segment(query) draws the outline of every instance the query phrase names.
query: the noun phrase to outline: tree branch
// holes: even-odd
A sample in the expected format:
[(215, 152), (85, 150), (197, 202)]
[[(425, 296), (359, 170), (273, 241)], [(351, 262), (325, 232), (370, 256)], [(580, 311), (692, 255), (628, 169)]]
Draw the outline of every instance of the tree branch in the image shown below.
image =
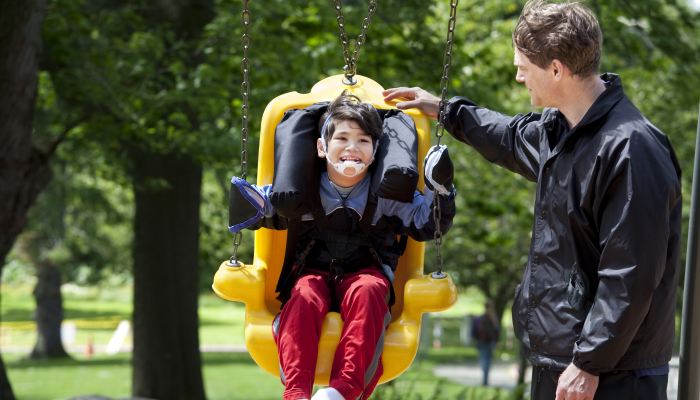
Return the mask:
[(60, 144), (65, 140), (67, 136), (74, 128), (78, 126), (84, 122), (88, 119), (88, 115), (84, 115), (79, 118), (66, 126), (59, 136), (51, 145), (47, 151), (39, 154), (46, 160), (52, 157), (55, 152)]

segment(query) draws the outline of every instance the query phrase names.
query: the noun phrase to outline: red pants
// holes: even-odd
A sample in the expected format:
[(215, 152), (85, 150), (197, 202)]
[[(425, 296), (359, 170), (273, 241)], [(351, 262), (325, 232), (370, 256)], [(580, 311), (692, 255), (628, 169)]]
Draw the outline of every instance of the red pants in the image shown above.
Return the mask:
[[(337, 390), (346, 399), (369, 398), (383, 372), (381, 360), (386, 328), (391, 320), (388, 306), (390, 283), (377, 269), (372, 266), (356, 273), (346, 274), (343, 282), (336, 287), (344, 327), (334, 356), (329, 385)], [(311, 271), (299, 278), (294, 287), (290, 299), (272, 323), (278, 349), (282, 381), (285, 385), (284, 400), (310, 399), (314, 380), (322, 320), (329, 310), (331, 301), (330, 290), (327, 283), (328, 273)]]

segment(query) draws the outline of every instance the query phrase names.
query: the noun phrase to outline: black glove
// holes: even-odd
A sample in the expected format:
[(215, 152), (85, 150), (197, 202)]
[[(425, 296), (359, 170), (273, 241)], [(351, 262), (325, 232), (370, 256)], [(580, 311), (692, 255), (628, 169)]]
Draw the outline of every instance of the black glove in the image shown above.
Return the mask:
[(438, 193), (444, 195), (448, 195), (452, 192), (454, 172), (454, 168), (446, 146), (433, 146), (429, 151), (424, 161), (424, 179), (426, 187), (430, 190), (437, 188)]
[(260, 194), (256, 188), (244, 180), (234, 176), (232, 179), (229, 197), (229, 230), (233, 233), (248, 228), (263, 217), (265, 202), (264, 197)]

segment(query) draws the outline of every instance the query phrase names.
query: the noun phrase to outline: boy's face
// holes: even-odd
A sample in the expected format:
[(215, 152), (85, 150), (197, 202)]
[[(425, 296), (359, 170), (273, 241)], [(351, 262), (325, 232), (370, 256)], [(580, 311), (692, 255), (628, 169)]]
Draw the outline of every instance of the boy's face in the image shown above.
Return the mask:
[[(323, 138), (318, 138), (317, 145), (318, 154), (320, 158), (327, 158), (332, 163), (358, 164), (362, 163), (368, 166), (371, 161), (374, 149), (372, 137), (363, 131), (355, 121), (349, 120), (337, 122), (333, 136), (327, 144), (327, 153), (323, 151)], [(334, 168), (328, 168), (328, 175), (330, 180), (337, 185), (344, 187), (352, 186), (360, 182), (367, 174), (369, 168), (365, 168), (362, 172), (350, 178)]]

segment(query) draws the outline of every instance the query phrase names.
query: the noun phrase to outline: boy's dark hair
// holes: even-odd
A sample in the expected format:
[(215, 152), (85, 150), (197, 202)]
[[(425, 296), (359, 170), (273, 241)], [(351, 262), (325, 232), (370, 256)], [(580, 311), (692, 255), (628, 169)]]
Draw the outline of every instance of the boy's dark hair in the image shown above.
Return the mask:
[(336, 124), (342, 121), (351, 120), (357, 123), (361, 129), (371, 137), (374, 146), (383, 133), (383, 123), (375, 107), (367, 103), (362, 103), (357, 96), (344, 92), (330, 103), (327, 111), (320, 117), (319, 126), (320, 132), (329, 115), (331, 116), (322, 135), (322, 139), (328, 144), (334, 133)]
[(569, 68), (573, 74), (585, 78), (598, 73), (599, 66), (601, 59), (603, 36), (598, 22), (593, 12), (580, 2), (576, 1), (569, 1), (561, 3), (550, 3), (545, 0), (529, 0), (524, 7), (512, 36), (514, 46), (534, 64), (543, 69), (547, 69), (556, 58)]

